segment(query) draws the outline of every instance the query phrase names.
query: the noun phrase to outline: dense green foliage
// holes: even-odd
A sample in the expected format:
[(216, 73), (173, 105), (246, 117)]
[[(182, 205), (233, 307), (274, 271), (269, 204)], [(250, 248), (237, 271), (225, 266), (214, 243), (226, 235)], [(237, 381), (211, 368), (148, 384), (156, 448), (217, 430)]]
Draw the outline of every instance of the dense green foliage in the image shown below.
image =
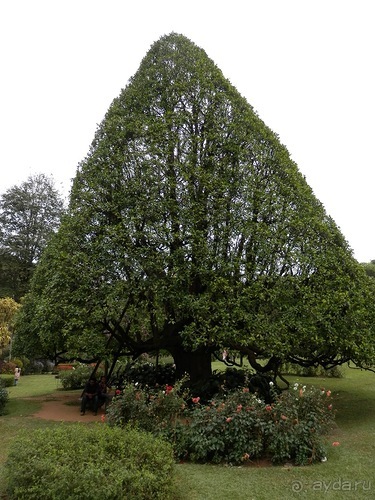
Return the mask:
[(17, 338), (19, 350), (44, 353), (54, 358), (63, 355), (88, 359), (127, 355), (136, 358), (145, 352), (167, 351), (173, 356), (178, 377), (188, 371), (192, 383), (206, 381), (211, 373), (211, 356), (226, 347), (246, 355), (254, 368), (261, 371), (276, 370), (286, 361), (307, 365), (333, 366), (349, 360), (364, 366), (373, 365), (375, 357), (374, 312), (367, 306), (373, 302), (374, 289), (333, 220), (328, 216), (276, 135), (263, 122), (204, 52), (183, 36), (172, 34), (162, 38), (152, 46), (129, 84), (113, 102), (97, 131), (88, 155), (81, 163), (73, 185), (68, 213), (40, 261), (18, 325)]
[(123, 427), (129, 423), (172, 442), (177, 457), (195, 462), (231, 463), (239, 464), (261, 458), (268, 458), (276, 463), (293, 462), (297, 464), (307, 464), (322, 460), (325, 456), (324, 434), (332, 428), (334, 415), (330, 398), (330, 391), (302, 386), (297, 384), (289, 391), (274, 394), (272, 404), (267, 404), (257, 395), (250, 393), (247, 387), (232, 391), (224, 396), (218, 396), (205, 403), (198, 397), (189, 398), (181, 392), (181, 387), (179, 383), (175, 387), (169, 386), (157, 392), (134, 385), (128, 385), (112, 402), (107, 411), (107, 420), (112, 425)]
[(0, 349), (8, 345), (11, 340), (13, 331), (13, 323), (15, 315), (20, 306), (15, 300), (9, 297), (0, 298)]
[(66, 390), (72, 390), (77, 389), (84, 388), (87, 382), (91, 375), (93, 370), (91, 366), (79, 366), (71, 370), (60, 371), (58, 376), (62, 386)]
[(372, 260), (368, 263), (363, 263), (361, 264), (365, 271), (368, 276), (372, 278), (375, 278), (375, 260)]
[(111, 428), (102, 424), (91, 426), (75, 424), (71, 426), (60, 425), (52, 428), (21, 433), (12, 443), (6, 465), (9, 499), (50, 500), (59, 498), (70, 499), (124, 499), (128, 500), (172, 499), (174, 483), (174, 465), (171, 447), (166, 443), (149, 435), (129, 428), (125, 431), (118, 428)]
[(5, 380), (1, 378), (0, 379), (0, 414), (1, 416), (4, 412), (6, 403), (8, 402), (9, 396), (8, 392), (6, 388), (7, 384)]

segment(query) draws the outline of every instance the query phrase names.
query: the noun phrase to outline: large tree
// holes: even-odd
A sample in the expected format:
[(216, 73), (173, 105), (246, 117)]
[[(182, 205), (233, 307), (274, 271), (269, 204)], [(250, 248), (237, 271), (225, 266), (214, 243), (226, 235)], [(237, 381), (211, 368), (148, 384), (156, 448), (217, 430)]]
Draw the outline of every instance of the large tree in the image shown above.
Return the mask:
[(182, 35), (172, 34), (162, 38), (153, 45), (128, 85), (113, 102), (97, 132), (88, 156), (79, 166), (71, 194), (69, 212), (38, 266), (26, 305), (28, 328), (38, 333), (40, 345), (56, 355), (68, 350), (72, 355), (101, 358), (109, 348), (117, 355), (128, 353), (135, 356), (165, 348), (174, 357), (178, 374), (187, 371), (195, 382), (210, 376), (212, 354), (225, 347), (247, 355), (254, 368), (261, 370), (277, 369), (282, 361), (329, 366), (349, 360), (368, 365), (374, 361), (374, 334), (367, 300), (373, 293), (362, 269), (352, 256), (350, 248), (332, 219), (328, 216), (276, 135), (268, 128), (204, 52)]
[(61, 196), (55, 188), (53, 179), (43, 174), (37, 174), (29, 177), (26, 181), (7, 190), (0, 198), (0, 296), (12, 295), (17, 301), (27, 291), (29, 281), (35, 266), (52, 233), (57, 229), (63, 209), (63, 201)]

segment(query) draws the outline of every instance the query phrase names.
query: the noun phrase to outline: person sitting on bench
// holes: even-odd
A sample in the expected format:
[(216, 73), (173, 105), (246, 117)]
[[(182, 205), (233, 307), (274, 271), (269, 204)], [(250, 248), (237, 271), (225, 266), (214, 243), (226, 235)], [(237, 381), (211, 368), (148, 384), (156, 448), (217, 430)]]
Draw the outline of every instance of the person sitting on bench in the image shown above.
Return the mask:
[(99, 394), (99, 407), (104, 406), (106, 408), (110, 401), (111, 401), (112, 397), (109, 393), (109, 386), (107, 385), (107, 381), (106, 376), (102, 376), (100, 379), (99, 384), (100, 393)]
[(82, 397), (81, 402), (81, 415), (85, 415), (86, 407), (87, 403), (91, 404), (94, 415), (97, 414), (99, 398), (100, 390), (99, 385), (95, 377), (90, 377), (89, 381), (86, 383)]

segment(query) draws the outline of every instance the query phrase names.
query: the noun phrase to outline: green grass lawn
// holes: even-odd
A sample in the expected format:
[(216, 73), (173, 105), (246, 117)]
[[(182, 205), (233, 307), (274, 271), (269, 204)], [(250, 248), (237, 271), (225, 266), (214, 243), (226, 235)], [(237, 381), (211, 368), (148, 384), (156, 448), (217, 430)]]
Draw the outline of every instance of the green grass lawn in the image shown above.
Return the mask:
[[(322, 378), (288, 377), (291, 382), (298, 381), (304, 384), (312, 384), (332, 390), (332, 401), (337, 412), (336, 417), (337, 427), (327, 439), (327, 461), (316, 465), (303, 467), (283, 466), (259, 467), (255, 465), (238, 467), (188, 464), (177, 464), (176, 469), (178, 488), (177, 500), (225, 500), (256, 500), (305, 498), (352, 499), (375, 499), (375, 374), (354, 369), (346, 368), (342, 379)], [(51, 375), (23, 376), (19, 386), (10, 389), (10, 401), (8, 405), (8, 414), (0, 417), (0, 498), (5, 498), (5, 481), (1, 474), (10, 442), (22, 427), (29, 429), (61, 424), (31, 417), (40, 403), (26, 398), (52, 393), (59, 389), (58, 381)], [(340, 446), (331, 446), (335, 441), (340, 442)]]

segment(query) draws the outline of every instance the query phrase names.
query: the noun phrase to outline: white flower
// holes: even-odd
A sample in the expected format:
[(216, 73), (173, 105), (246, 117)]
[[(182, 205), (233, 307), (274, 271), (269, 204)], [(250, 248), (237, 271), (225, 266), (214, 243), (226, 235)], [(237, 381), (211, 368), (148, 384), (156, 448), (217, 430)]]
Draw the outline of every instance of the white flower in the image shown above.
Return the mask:
[(274, 384), (272, 381), (271, 382), (270, 380), (269, 384), (272, 388)]
[(323, 457), (321, 460), (321, 462), (326, 462), (327, 461), (327, 457)]

